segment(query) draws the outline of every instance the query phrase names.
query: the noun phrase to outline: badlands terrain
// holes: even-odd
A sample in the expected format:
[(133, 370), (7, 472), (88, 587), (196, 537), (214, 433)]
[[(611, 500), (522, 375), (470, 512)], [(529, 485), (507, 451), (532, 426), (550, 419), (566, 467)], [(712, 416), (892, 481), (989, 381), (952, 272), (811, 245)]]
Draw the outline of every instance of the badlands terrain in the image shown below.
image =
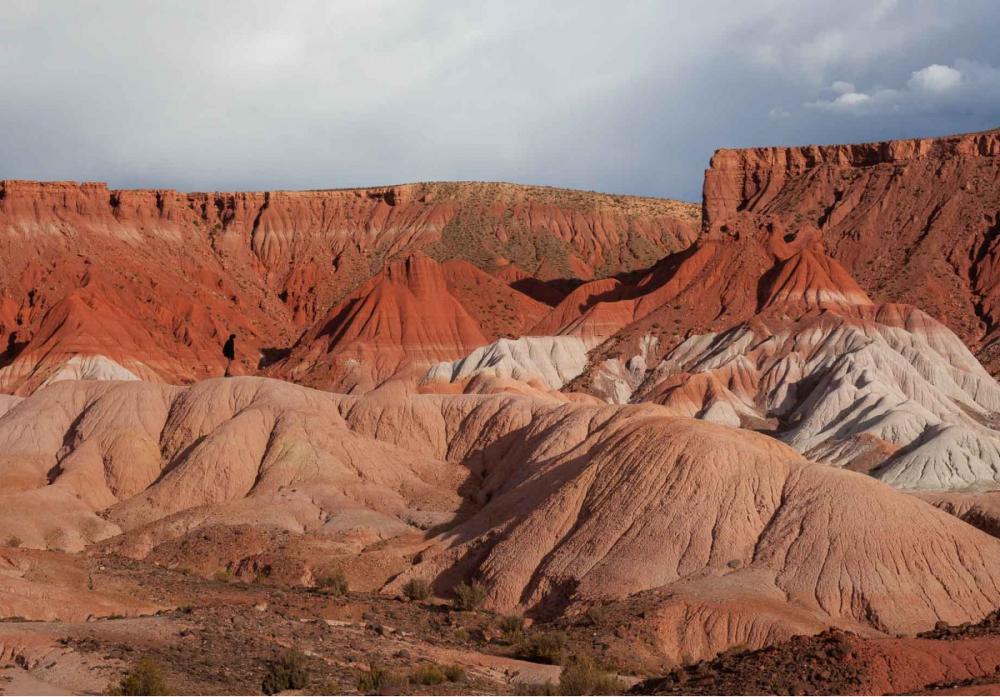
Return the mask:
[[(623, 692), (670, 694), (998, 693), (1000, 681), (1000, 131), (859, 145), (719, 150), (706, 171), (702, 204), (493, 183), (430, 183), (335, 191), (228, 193), (111, 190), (96, 183), (0, 181), (0, 644), (0, 692), (101, 693), (151, 665), (176, 693), (338, 692), (472, 693)], [(290, 661), (305, 684), (274, 682)]]

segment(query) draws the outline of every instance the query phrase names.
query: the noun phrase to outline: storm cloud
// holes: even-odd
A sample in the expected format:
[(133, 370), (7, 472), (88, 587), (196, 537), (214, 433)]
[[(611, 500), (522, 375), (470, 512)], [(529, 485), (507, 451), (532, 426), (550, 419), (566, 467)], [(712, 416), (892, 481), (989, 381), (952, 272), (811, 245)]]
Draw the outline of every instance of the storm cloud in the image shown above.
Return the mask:
[(374, 0), (363, 2), (242, 2), (4, 2), (0, 32), (0, 178), (104, 180), (115, 186), (212, 190), (339, 187), (428, 180), (503, 180), (698, 200), (703, 170), (717, 147), (859, 141), (980, 130), (1000, 125), (1000, 4), (985, 0), (937, 2), (759, 0), (755, 2), (454, 2)]

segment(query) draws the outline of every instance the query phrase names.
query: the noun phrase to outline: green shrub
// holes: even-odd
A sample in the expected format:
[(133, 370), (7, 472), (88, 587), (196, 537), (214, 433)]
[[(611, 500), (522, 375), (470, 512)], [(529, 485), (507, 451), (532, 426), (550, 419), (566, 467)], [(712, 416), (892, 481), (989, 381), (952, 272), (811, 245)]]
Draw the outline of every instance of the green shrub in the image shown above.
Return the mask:
[(559, 681), (559, 692), (564, 695), (613, 695), (622, 694), (626, 689), (624, 684), (616, 676), (601, 669), (593, 659), (588, 656), (579, 656), (570, 661), (562, 670)]
[(561, 663), (565, 644), (565, 640), (562, 634), (558, 632), (544, 632), (530, 635), (518, 645), (516, 650), (518, 655), (526, 660), (556, 665)]
[(349, 591), (349, 587), (346, 575), (341, 569), (336, 569), (316, 579), (316, 586), (323, 592), (331, 595), (340, 596), (346, 595)]
[(216, 572), (213, 576), (214, 580), (218, 582), (227, 583), (232, 580), (232, 576), (231, 572), (225, 569), (223, 569)]
[(360, 673), (357, 682), (357, 688), (359, 692), (367, 694), (388, 694), (399, 693), (408, 684), (405, 677), (395, 672), (371, 664), (368, 670)]
[(306, 656), (299, 651), (293, 649), (285, 652), (269, 664), (268, 670), (262, 683), (262, 690), (265, 694), (272, 695), (287, 690), (298, 690), (306, 687), (310, 676), (306, 667)]
[(484, 603), (486, 599), (486, 590), (484, 586), (477, 581), (473, 581), (471, 584), (463, 582), (458, 585), (454, 590), (456, 596), (455, 603), (458, 608), (462, 610), (470, 611), (479, 609)]
[(423, 601), (429, 598), (431, 593), (430, 585), (426, 580), (420, 579), (410, 579), (403, 587), (403, 593), (410, 601)]
[(438, 685), (445, 682), (447, 679), (443, 671), (434, 664), (422, 664), (413, 670), (410, 674), (410, 682), (414, 684), (423, 685)]
[(119, 684), (108, 691), (113, 695), (146, 695), (150, 696), (170, 694), (169, 688), (164, 677), (162, 669), (158, 663), (148, 658), (143, 658), (120, 680)]

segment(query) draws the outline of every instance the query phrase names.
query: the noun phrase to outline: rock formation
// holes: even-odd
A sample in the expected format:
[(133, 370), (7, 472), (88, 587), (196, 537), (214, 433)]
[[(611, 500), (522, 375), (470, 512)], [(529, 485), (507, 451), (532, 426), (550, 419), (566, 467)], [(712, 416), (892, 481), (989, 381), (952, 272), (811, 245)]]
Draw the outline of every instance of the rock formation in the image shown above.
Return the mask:
[[(63, 381), (40, 389), (0, 418), (2, 526), (29, 547), (74, 550), (118, 536), (120, 549), (138, 558), (208, 525), (272, 527), (352, 546), (355, 564), (372, 553), (397, 560), (388, 566), (406, 571), (385, 588), (392, 593), (408, 578), (427, 578), (443, 593), (470, 575), (486, 583), (490, 607), (500, 610), (522, 609), (544, 616), (656, 590), (657, 641), (666, 655), (707, 655), (739, 642), (757, 645), (831, 624), (869, 633), (921, 631), (942, 617), (950, 622), (976, 621), (1000, 603), (1000, 541), (929, 505), (865, 476), (811, 463), (774, 439), (742, 430), (673, 416), (661, 406), (591, 406), (546, 397), (406, 395), (388, 388), (357, 399), (260, 378), (230, 378), (179, 388), (140, 382)], [(408, 569), (400, 560), (416, 552), (420, 562)]]
[[(239, 352), (232, 371), (246, 375), (279, 358), (313, 324), (389, 262), (422, 249), (438, 260), (468, 261), (488, 271), (517, 266), (542, 279), (525, 284), (552, 303), (563, 293), (547, 281), (629, 271), (688, 245), (697, 233), (698, 212), (691, 204), (501, 184), (422, 184), (340, 191), (184, 194), (169, 190), (110, 191), (102, 184), (5, 181), (0, 182), (0, 247), (5, 261), (0, 278), (0, 391), (26, 394), (60, 371), (67, 360), (108, 361), (141, 378), (181, 384), (224, 373), (227, 363), (220, 350), (230, 333), (237, 333)], [(519, 300), (486, 329), (497, 337), (513, 331), (510, 314), (538, 320), (540, 313)], [(486, 294), (483, 278), (470, 280), (467, 272), (448, 273), (454, 283), (464, 278)], [(531, 276), (510, 280), (515, 286)]]
[(419, 377), (440, 360), (460, 357), (500, 336), (518, 336), (545, 312), (544, 306), (467, 263), (454, 261), (440, 264), (419, 252), (388, 266), (341, 303), (305, 333), (287, 357), (269, 372), (294, 381), (344, 391), (366, 391), (391, 378)]
[(745, 233), (774, 220), (793, 230), (806, 223), (819, 227), (830, 255), (846, 267), (865, 290), (878, 301), (913, 304), (944, 323), (968, 344), (992, 373), (1000, 370), (996, 345), (1000, 286), (996, 261), (998, 232), (997, 201), (1000, 194), (1000, 130), (948, 137), (850, 145), (718, 150), (713, 157), (704, 182), (704, 229)]

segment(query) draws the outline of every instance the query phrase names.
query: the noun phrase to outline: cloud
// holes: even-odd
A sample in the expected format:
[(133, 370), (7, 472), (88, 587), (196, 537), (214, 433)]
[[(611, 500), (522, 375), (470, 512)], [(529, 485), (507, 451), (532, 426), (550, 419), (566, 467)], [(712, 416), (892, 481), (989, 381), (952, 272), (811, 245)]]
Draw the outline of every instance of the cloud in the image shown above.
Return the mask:
[(835, 98), (814, 100), (803, 103), (806, 109), (838, 114), (865, 116), (896, 113), (925, 114), (929, 113), (980, 112), (985, 116), (994, 118), (1000, 126), (1000, 70), (986, 64), (960, 59), (952, 66), (932, 64), (912, 72), (904, 87), (897, 88), (875, 88), (867, 92), (856, 92), (853, 84), (841, 81), (835, 82), (830, 90), (840, 93)]
[(962, 82), (962, 72), (955, 68), (938, 64), (933, 64), (914, 72), (907, 84), (909, 88), (916, 91), (937, 92), (944, 92), (955, 88)]
[(104, 180), (115, 186), (211, 190), (338, 187), (438, 179), (497, 179), (638, 194), (699, 198), (703, 170), (716, 147), (868, 140), (974, 130), (1000, 125), (1000, 45), (994, 37), (1000, 6), (990, 0), (962, 0), (951, 6), (927, 0), (759, 0), (753, 4), (705, 0), (693, 5), (642, 0), (612, 6), (602, 0), (544, 3), (411, 0), (370, 0), (360, 3), (293, 0), (278, 12), (265, 0), (162, 0), (152, 5), (124, 0), (48, 3), (8, 0), (0, 28), (0, 130), (0, 177)]

